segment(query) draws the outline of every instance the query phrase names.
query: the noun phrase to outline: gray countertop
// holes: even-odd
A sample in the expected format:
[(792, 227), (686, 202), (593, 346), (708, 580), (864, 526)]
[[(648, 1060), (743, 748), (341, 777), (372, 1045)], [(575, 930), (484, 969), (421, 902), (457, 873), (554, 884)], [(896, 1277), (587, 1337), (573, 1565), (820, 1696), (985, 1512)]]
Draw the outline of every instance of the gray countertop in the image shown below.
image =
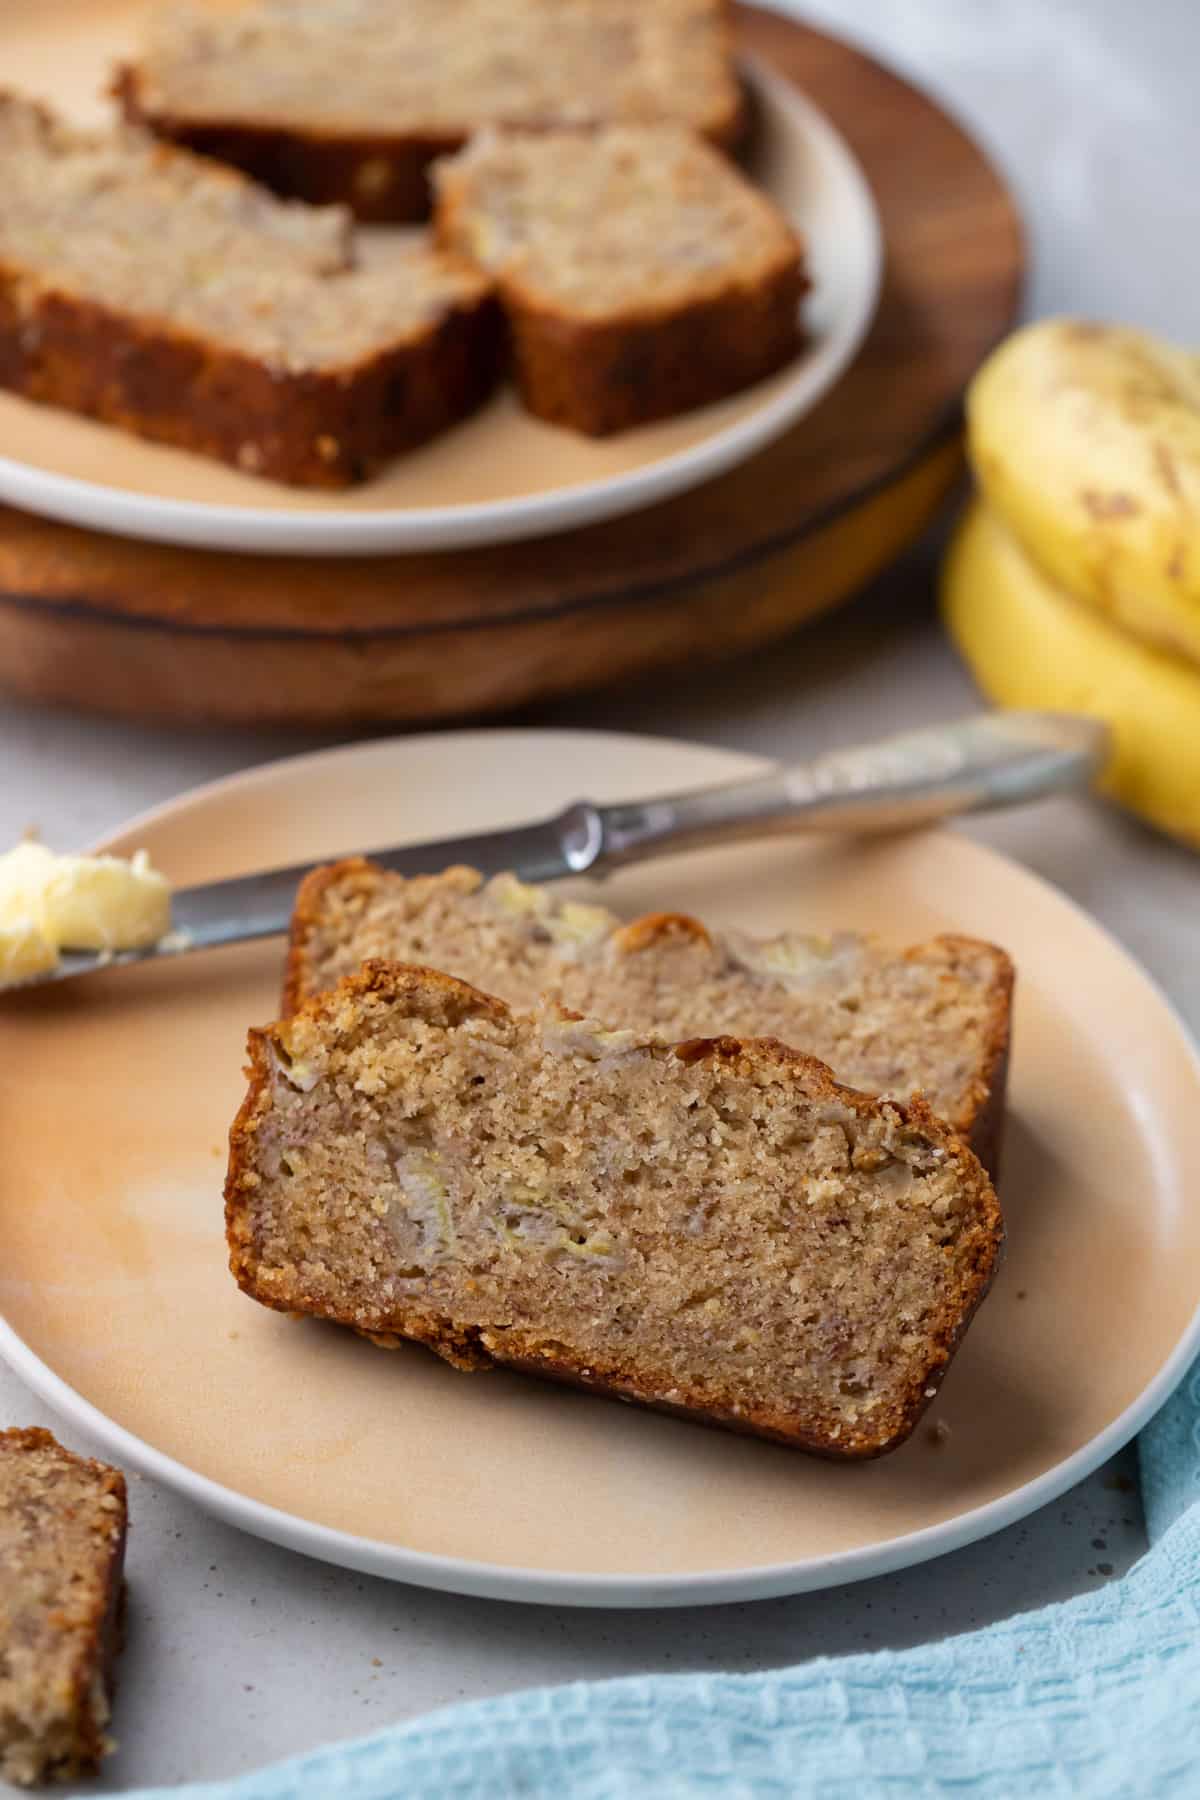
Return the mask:
[[(423, 1592), (336, 1570), (239, 1535), (146, 1479), (131, 1482), (130, 1627), (117, 1725), (122, 1747), (91, 1792), (222, 1775), (447, 1703), (525, 1685), (646, 1670), (751, 1669), (828, 1653), (925, 1641), (1090, 1587), (1120, 1573), (1145, 1547), (1132, 1450), (1026, 1523), (930, 1565), (846, 1589), (753, 1605), (653, 1614), (521, 1607)], [(977, 131), (1015, 184), (1027, 212), (1035, 260), (1030, 309), (1114, 316), (1194, 338), (1200, 254), (1194, 198), (1200, 127), (1193, 86), (1200, 57), (1200, 13), (1192, 0), (1006, 0), (813, 0), (807, 15), (856, 37), (938, 92)], [(690, 738), (795, 759), (826, 745), (969, 710), (975, 697), (931, 615), (937, 542), (928, 543), (853, 606), (785, 645), (734, 667), (525, 713), (520, 722), (636, 730)], [(329, 741), (309, 735), (185, 734), (69, 717), (0, 700), (0, 843), (35, 823), (56, 848), (84, 844), (136, 811), (208, 778)], [(1053, 881), (1102, 920), (1151, 971), (1195, 1030), (1200, 1027), (1200, 961), (1194, 954), (1200, 863), (1107, 809), (1059, 800), (970, 828)], [(0, 1423), (60, 1423), (6, 1370), (0, 1368)]]

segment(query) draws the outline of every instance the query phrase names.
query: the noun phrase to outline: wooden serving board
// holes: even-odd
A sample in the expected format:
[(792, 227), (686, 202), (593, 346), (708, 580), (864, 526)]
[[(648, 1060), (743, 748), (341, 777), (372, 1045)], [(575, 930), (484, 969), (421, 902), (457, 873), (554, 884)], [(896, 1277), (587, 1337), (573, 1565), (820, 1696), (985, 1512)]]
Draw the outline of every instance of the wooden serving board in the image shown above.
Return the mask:
[(876, 62), (835, 39), (758, 7), (738, 7), (741, 44), (810, 94), (851, 144), (871, 182), (884, 226), (887, 266), (879, 313), (857, 362), (813, 413), (774, 445), (728, 475), (641, 513), (565, 535), (454, 553), (328, 560), (212, 553), (113, 538), (0, 507), (0, 684), (27, 697), (132, 716), (173, 720), (319, 724), (414, 723), (479, 714), (703, 659), (722, 658), (780, 636), (854, 592), (925, 529), (961, 470), (959, 409), (965, 381), (1016, 318), (1023, 270), (1022, 233), (1012, 200), (984, 154), (936, 104)]

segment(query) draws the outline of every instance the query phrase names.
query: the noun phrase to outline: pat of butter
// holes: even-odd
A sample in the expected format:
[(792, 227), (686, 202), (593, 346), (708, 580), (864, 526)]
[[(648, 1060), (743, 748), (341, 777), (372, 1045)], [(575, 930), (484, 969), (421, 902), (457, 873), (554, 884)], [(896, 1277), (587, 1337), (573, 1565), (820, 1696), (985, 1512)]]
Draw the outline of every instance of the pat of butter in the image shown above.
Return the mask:
[(165, 878), (152, 868), (144, 850), (129, 861), (113, 857), (58, 856), (39, 844), (26, 842), (0, 857), (0, 985), (12, 984), (54, 968), (60, 949), (108, 952), (144, 947), (162, 938), (170, 928), (170, 888)]
[(146, 852), (140, 850), (130, 862), (112, 857), (59, 856), (43, 890), (42, 926), (48, 937), (62, 949), (109, 951), (141, 948), (159, 940), (170, 928), (170, 888), (165, 878), (151, 867)]
[(33, 920), (26, 918), (5, 918), (0, 924), (0, 987), (17, 984), (53, 969), (58, 961), (58, 950)]
[(29, 920), (40, 921), (42, 893), (58, 859), (40, 843), (25, 841), (0, 857), (0, 927), (5, 927)]

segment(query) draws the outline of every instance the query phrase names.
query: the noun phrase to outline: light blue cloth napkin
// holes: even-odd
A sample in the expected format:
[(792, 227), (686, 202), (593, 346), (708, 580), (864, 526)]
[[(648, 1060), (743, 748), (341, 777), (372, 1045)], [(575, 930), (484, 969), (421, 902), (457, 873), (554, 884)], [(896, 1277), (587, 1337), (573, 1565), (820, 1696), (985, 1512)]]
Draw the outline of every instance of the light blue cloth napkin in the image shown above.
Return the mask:
[(1126, 1576), (1100, 1590), (930, 1647), (822, 1660), (766, 1674), (654, 1676), (536, 1690), (450, 1709), (352, 1743), (335, 1745), (231, 1782), (146, 1791), (137, 1800), (560, 1800), (677, 1800), (720, 1795), (722, 1800), (913, 1800), (927, 1795), (965, 1800), (1047, 1800), (1079, 1795), (1091, 1800), (1198, 1800), (1200, 1783), (1200, 1367), (1199, 1362), (1140, 1439), (1143, 1494), (1152, 1549)]

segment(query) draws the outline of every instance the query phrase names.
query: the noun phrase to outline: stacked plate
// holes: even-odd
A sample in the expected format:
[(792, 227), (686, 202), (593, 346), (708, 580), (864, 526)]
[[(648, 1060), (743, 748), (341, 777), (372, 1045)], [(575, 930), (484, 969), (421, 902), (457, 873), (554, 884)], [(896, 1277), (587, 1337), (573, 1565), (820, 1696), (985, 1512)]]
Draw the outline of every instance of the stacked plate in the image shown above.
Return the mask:
[[(759, 450), (803, 417), (830, 388), (858, 350), (876, 309), (882, 258), (880, 225), (867, 182), (844, 140), (815, 105), (758, 61), (745, 68), (755, 104), (756, 132), (751, 173), (798, 226), (806, 239), (813, 292), (805, 304), (806, 347), (781, 373), (728, 400), (607, 441), (588, 440), (543, 424), (524, 412), (511, 391), (501, 391), (471, 420), (399, 459), (377, 478), (344, 494), (283, 488), (193, 456), (153, 445), (82, 419), (0, 394), (0, 498), (24, 509), (106, 532), (205, 549), (333, 556), (461, 549), (562, 532), (648, 506), (722, 473)], [(138, 6), (79, 9), (60, 2), (5, 25), (5, 82), (49, 96), (60, 111), (91, 117), (108, 67), (136, 34)]]
[[(0, 684), (31, 699), (141, 718), (354, 727), (472, 717), (737, 653), (777, 638), (853, 593), (923, 531), (962, 470), (957, 419), (964, 383), (1016, 316), (1023, 260), (1019, 219), (1001, 180), (977, 146), (934, 102), (859, 51), (781, 14), (742, 3), (733, 8), (752, 124), (747, 169), (803, 233), (812, 288), (803, 303), (804, 346), (787, 368), (725, 401), (605, 439), (590, 439), (533, 419), (505, 386), (475, 415), (347, 493), (294, 490), (0, 392)], [(50, 1), (5, 24), (5, 80), (87, 123), (104, 117), (105, 74), (136, 45), (149, 0)]]

